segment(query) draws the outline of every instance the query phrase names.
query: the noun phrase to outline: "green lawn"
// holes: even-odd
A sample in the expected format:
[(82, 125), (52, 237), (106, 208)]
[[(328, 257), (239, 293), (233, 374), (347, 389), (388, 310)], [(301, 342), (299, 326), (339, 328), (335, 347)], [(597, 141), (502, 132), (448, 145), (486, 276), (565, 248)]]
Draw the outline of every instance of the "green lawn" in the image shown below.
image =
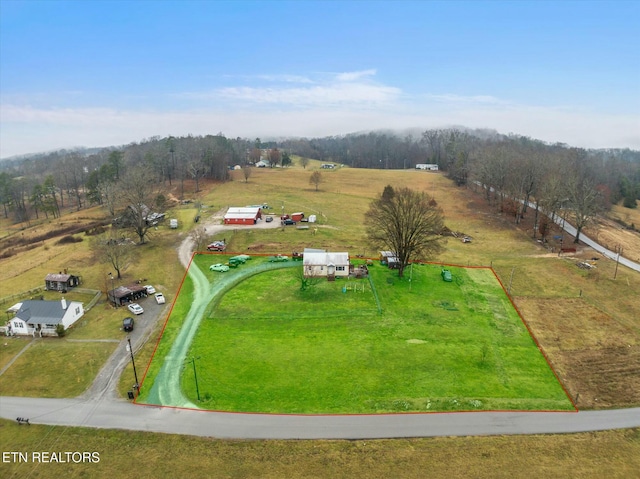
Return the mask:
[[(12, 396), (39, 397), (73, 397), (82, 393), (93, 381), (105, 362), (117, 347), (117, 343), (111, 342), (69, 342), (64, 339), (56, 338), (43, 338), (34, 340), (32, 344), (0, 378), (0, 389), (3, 395)], [(7, 340), (24, 347), (28, 341), (21, 339)], [(27, 381), (21, 380), (26, 376), (30, 379)]]
[(367, 413), (423, 411), (514, 409), (519, 410), (567, 410), (573, 407), (490, 269), (452, 268), (453, 283), (442, 282), (438, 265), (416, 265), (400, 280), (395, 272), (375, 264), (371, 269), (371, 277), (383, 308), (380, 315), (369, 281), (358, 281), (360, 291), (343, 290), (348, 281), (322, 282), (307, 291), (300, 291), (296, 268), (262, 273), (245, 280), (227, 293), (200, 326), (189, 355), (196, 357), (200, 402), (196, 396), (195, 378), (191, 368), (183, 370), (182, 389), (193, 403), (204, 409), (283, 413)]

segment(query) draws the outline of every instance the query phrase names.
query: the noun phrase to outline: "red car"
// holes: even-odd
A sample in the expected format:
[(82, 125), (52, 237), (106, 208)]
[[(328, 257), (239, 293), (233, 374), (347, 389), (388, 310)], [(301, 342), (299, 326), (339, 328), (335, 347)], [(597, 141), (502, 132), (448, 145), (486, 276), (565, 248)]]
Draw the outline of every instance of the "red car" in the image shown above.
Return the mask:
[(223, 242), (219, 241), (215, 241), (207, 246), (207, 250), (210, 251), (224, 251), (226, 248), (226, 244)]

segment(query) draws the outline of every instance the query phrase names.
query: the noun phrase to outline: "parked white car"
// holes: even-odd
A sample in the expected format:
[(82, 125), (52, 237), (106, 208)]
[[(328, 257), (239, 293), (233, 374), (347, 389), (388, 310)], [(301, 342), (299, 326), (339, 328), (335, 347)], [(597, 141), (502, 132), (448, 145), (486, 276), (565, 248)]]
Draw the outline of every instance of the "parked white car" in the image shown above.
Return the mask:
[(156, 293), (156, 290), (154, 286), (150, 285), (146, 285), (144, 286), (146, 290), (148, 295), (151, 295)]
[(165, 304), (165, 298), (163, 294), (164, 293), (156, 293), (155, 295), (155, 299), (158, 305), (159, 304)]
[(132, 303), (127, 306), (130, 311), (134, 314), (136, 315), (143, 314), (144, 310), (143, 309), (139, 304), (135, 303)]

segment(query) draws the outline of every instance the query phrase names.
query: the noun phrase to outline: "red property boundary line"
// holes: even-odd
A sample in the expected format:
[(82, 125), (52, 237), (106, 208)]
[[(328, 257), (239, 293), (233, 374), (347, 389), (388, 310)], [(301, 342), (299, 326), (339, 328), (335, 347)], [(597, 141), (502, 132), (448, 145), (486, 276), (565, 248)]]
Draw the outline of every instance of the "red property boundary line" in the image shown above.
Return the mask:
[[(162, 328), (159, 334), (153, 351), (145, 369), (137, 394), (134, 400), (134, 404), (138, 404), (137, 400), (139, 393), (143, 386), (149, 369), (160, 343), (169, 320), (173, 311), (174, 307), (182, 289), (184, 282), (188, 276), (188, 272), (194, 257), (196, 253), (194, 252), (191, 257), (179, 286), (177, 292), (171, 305), (171, 307), (167, 315)], [(149, 405), (144, 403), (139, 403), (142, 404)]]
[[(286, 416), (370, 416), (432, 414), (446, 414), (506, 412), (519, 413), (566, 413), (572, 411), (552, 410), (472, 410), (452, 411), (377, 413), (379, 414), (363, 413), (311, 413), (307, 414), (295, 413), (275, 413), (231, 411), (203, 409), (194, 409), (176, 406), (137, 403), (137, 395), (133, 402), (137, 405), (183, 410), (232, 414), (255, 415)], [(415, 261), (415, 263), (469, 269), (487, 269), (491, 271), (514, 309), (533, 340), (572, 406), (576, 414), (579, 410), (533, 332), (524, 318), (492, 266), (467, 265), (467, 266), (449, 263)], [(194, 258), (196, 254), (230, 256), (247, 253), (225, 252), (206, 252), (194, 252), (185, 271), (176, 295), (166, 318), (140, 384), (141, 389), (159, 345), (172, 312)], [(281, 253), (252, 253), (251, 256), (273, 256)], [(378, 258), (357, 257), (361, 260), (378, 260)]]
[(501, 286), (507, 297), (520, 318), (522, 322), (528, 331), (530, 336), (534, 341), (538, 349), (546, 361), (561, 387), (574, 408), (575, 412), (579, 411), (573, 399), (567, 390), (545, 352), (544, 351), (535, 335), (522, 315), (520, 311), (514, 302), (512, 297), (506, 290), (502, 282), (493, 268), (494, 267), (487, 267), (491, 270)]

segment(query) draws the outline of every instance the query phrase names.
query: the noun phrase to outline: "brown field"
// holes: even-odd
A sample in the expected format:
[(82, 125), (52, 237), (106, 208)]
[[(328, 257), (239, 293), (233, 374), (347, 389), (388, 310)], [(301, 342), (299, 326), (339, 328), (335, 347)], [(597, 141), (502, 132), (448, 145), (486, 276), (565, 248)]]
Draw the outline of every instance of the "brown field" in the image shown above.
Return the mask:
[(556, 299), (516, 298), (516, 304), (559, 375), (578, 408), (602, 408), (621, 407), (640, 403), (640, 343), (636, 334), (604, 312), (580, 298), (566, 299)]
[[(618, 223), (608, 218), (599, 218), (597, 224), (586, 229), (585, 232), (589, 237), (595, 240), (612, 251), (617, 251), (617, 248), (621, 248), (622, 254), (626, 257), (636, 262), (640, 262), (640, 233), (624, 227)], [(637, 210), (630, 210), (626, 208), (616, 207), (610, 215), (615, 218), (626, 218), (640, 216)], [(636, 230), (640, 230), (640, 218), (636, 219), (628, 220), (630, 224), (635, 221)], [(621, 209), (626, 211), (619, 211)]]
[(20, 426), (10, 421), (0, 421), (0, 447), (4, 451), (89, 451), (99, 453), (100, 462), (87, 464), (0, 463), (0, 474), (5, 478), (32, 477), (46, 478), (69, 477), (111, 478), (130, 477), (142, 479), (162, 477), (269, 478), (343, 478), (347, 479), (400, 478), (408, 479), (466, 477), (481, 479), (533, 477), (550, 478), (636, 478), (640, 465), (640, 429), (564, 435), (549, 435), (381, 440), (335, 441), (251, 441), (217, 440), (161, 434), (44, 426)]
[[(256, 169), (246, 184), (243, 179), (221, 184), (201, 184), (202, 191), (195, 194), (192, 183), (185, 183), (185, 198), (201, 201), (203, 222), (222, 208), (267, 202), (272, 206), (271, 213), (302, 211), (319, 216), (318, 234), (292, 229), (276, 229), (258, 233), (236, 228), (225, 233), (231, 251), (289, 252), (306, 246), (347, 249), (353, 254), (376, 255), (376, 249), (366, 244), (363, 218), (371, 200), (387, 185), (404, 185), (430, 192), (444, 210), (446, 226), (474, 238), (470, 244), (450, 236), (444, 252), (435, 261), (466, 265), (492, 265), (579, 408), (631, 407), (640, 405), (640, 275), (621, 266), (614, 281), (615, 262), (600, 257), (594, 270), (579, 269), (577, 263), (600, 255), (581, 245), (577, 254), (558, 256), (555, 242), (542, 245), (532, 240), (531, 212), (517, 228), (512, 218), (491, 209), (480, 195), (468, 189), (455, 188), (440, 174), (412, 171), (339, 169), (325, 172), (318, 192), (308, 181), (316, 162), (305, 169)], [(389, 441), (255, 441), (251, 442), (221, 441), (148, 434), (37, 427), (19, 429), (12, 423), (2, 423), (3, 450), (34, 449), (28, 430), (41, 439), (48, 434), (60, 436), (66, 450), (93, 448), (103, 454), (102, 466), (73, 469), (72, 475), (121, 477), (135, 470), (136, 477), (173, 476), (173, 471), (225, 477), (449, 477), (457, 475), (476, 477), (521, 477), (523, 471), (543, 477), (631, 477), (638, 467), (640, 436), (637, 430), (574, 435), (484, 438), (451, 438)], [(8, 296), (42, 285), (45, 274), (66, 269), (83, 277), (83, 287), (105, 291), (110, 287), (107, 277), (110, 268), (96, 260), (88, 249), (88, 237), (82, 233), (74, 234), (84, 241), (73, 244), (56, 244), (60, 236), (35, 242), (35, 247), (18, 251), (0, 260), (0, 296)], [(138, 247), (136, 259), (125, 272), (121, 284), (147, 277), (171, 302), (184, 272), (174, 250), (194, 224), (194, 203), (173, 208), (166, 216), (180, 219), (178, 231), (162, 227), (152, 233), (149, 243)], [(40, 395), (42, 390), (56, 391), (54, 395), (69, 396), (78, 394), (91, 383), (94, 367), (74, 372), (70, 380), (61, 381), (62, 367), (55, 373), (34, 368), (29, 379), (35, 379), (33, 387), (21, 386), (22, 377), (12, 365), (0, 380), (11, 379), (11, 394)], [(10, 238), (34, 238), (50, 232), (105, 219), (99, 207), (65, 214), (62, 219), (42, 221), (29, 228), (0, 218), (0, 252), (6, 250)], [(121, 339), (121, 315), (102, 300), (86, 317), (86, 322), (69, 333), (70, 339)], [(6, 476), (4, 463), (0, 468), (3, 477), (50, 477), (68, 473), (65, 468), (11, 466)], [(8, 342), (0, 351), (0, 365), (8, 363), (24, 341)], [(156, 332), (135, 359), (145, 365), (155, 345)], [(60, 358), (77, 356), (88, 362), (86, 352), (61, 346)], [(621, 245), (628, 231), (611, 227), (597, 235), (612, 234)], [(38, 360), (39, 348), (31, 348), (18, 360), (25, 364)], [(120, 384), (121, 394), (129, 388), (132, 371), (126, 369)], [(626, 253), (640, 247), (638, 236), (632, 236), (624, 246)], [(141, 464), (154, 464), (147, 471)], [(45, 441), (46, 447), (58, 447)]]

